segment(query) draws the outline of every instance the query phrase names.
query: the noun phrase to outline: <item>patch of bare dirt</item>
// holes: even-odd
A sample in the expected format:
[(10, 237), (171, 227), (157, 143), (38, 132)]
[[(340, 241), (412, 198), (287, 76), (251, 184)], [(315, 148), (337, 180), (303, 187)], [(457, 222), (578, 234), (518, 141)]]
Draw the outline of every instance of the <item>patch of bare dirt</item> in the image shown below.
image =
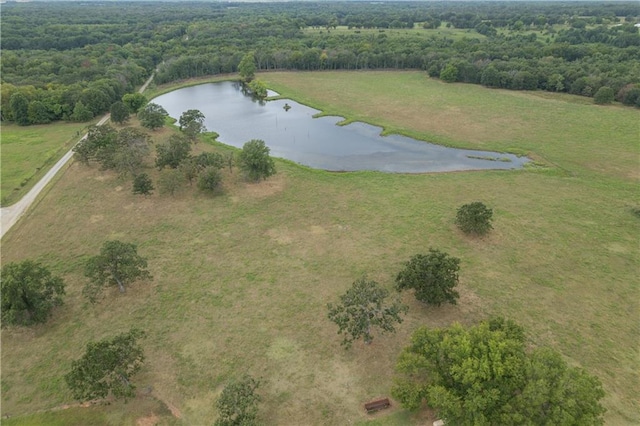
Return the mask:
[(175, 418), (182, 418), (182, 416), (181, 412), (176, 406), (171, 403), (167, 401), (162, 401), (167, 407)]
[(281, 173), (264, 180), (254, 183), (247, 183), (243, 189), (243, 192), (249, 196), (257, 198), (263, 198), (282, 192), (285, 187), (285, 178)]
[(136, 422), (136, 426), (154, 426), (158, 424), (160, 419), (157, 415), (153, 414), (151, 414), (151, 415), (137, 419)]

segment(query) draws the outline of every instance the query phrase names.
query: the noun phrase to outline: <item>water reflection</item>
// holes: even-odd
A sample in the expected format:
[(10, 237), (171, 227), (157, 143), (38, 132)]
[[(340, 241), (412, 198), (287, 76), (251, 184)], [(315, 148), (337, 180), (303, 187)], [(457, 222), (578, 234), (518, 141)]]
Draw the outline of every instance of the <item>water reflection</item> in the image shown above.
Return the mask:
[[(528, 159), (510, 154), (449, 148), (397, 135), (380, 136), (381, 128), (363, 123), (353, 123), (346, 126), (336, 126), (342, 117), (327, 117), (313, 118), (319, 111), (288, 99), (264, 102), (255, 100), (243, 93), (238, 83), (220, 82), (183, 88), (155, 98), (153, 102), (163, 105), (171, 117), (178, 119), (183, 112), (189, 109), (198, 109), (204, 114), (207, 129), (219, 133), (221, 142), (241, 148), (244, 143), (252, 139), (262, 139), (269, 147), (273, 156), (285, 158), (313, 168), (335, 171), (373, 170), (387, 172), (418, 173), (486, 169), (505, 169), (520, 168)], [(277, 94), (269, 90), (270, 97)]]

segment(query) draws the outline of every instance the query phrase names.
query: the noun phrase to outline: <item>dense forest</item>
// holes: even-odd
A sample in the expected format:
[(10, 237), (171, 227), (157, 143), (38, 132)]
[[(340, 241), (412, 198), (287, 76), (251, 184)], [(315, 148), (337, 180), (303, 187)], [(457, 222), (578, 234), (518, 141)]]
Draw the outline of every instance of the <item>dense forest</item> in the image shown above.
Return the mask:
[(1, 119), (27, 125), (62, 120), (86, 121), (107, 110), (157, 69), (155, 80), (158, 84), (194, 77), (236, 72), (242, 57), (253, 51), (257, 70), (313, 70), (420, 69), (447, 82), (463, 82), (516, 90), (542, 90), (594, 97), (600, 103), (616, 101), (640, 107), (640, 27), (640, 5), (636, 2), (412, 2), (370, 3), (351, 2), (249, 3), (171, 3), (161, 2), (73, 3), (33, 3), (5, 3), (2, 8), (1, 73), (2, 77)]

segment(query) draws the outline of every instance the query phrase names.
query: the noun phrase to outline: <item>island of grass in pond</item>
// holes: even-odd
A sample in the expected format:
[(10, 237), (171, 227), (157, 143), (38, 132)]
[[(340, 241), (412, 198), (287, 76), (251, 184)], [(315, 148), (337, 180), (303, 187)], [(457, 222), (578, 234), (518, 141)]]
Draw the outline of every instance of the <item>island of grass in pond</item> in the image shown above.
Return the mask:
[(204, 114), (207, 129), (218, 133), (220, 142), (239, 147), (251, 139), (262, 139), (270, 147), (272, 156), (281, 157), (314, 168), (332, 171), (348, 171), (369, 170), (402, 173), (440, 172), (485, 169), (508, 169), (521, 168), (529, 159), (508, 154), (450, 148), (412, 139), (401, 135), (381, 136), (381, 128), (364, 123), (358, 122), (343, 126), (335, 125), (344, 119), (340, 117), (314, 117), (319, 111), (291, 100), (258, 101), (243, 93), (238, 84), (231, 82), (221, 82), (183, 88), (157, 97), (154, 101), (165, 108), (171, 117), (176, 118), (189, 109), (198, 109)]

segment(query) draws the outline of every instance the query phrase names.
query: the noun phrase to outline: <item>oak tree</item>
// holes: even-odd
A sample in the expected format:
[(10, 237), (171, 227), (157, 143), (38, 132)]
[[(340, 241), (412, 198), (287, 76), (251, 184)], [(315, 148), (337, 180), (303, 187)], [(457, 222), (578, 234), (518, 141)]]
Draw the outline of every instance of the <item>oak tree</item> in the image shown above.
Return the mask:
[(427, 304), (439, 306), (443, 303), (447, 302), (455, 304), (460, 294), (454, 289), (458, 282), (458, 276), (460, 260), (436, 249), (429, 249), (429, 254), (417, 254), (410, 259), (396, 277), (396, 289), (400, 291), (408, 289), (414, 289), (416, 299)]
[(169, 139), (167, 143), (159, 144), (156, 147), (157, 154), (155, 164), (158, 169), (161, 170), (165, 167), (169, 167), (175, 169), (179, 166), (182, 161), (188, 158), (191, 151), (191, 145), (188, 140), (181, 136), (177, 135), (172, 135)]
[(447, 424), (467, 425), (517, 424), (528, 425), (602, 425), (603, 408), (598, 401), (605, 395), (599, 380), (580, 369), (568, 366), (557, 353), (543, 347), (528, 352), (523, 329), (513, 322), (498, 318), (467, 328), (457, 323), (445, 329), (418, 328), (412, 337), (411, 344), (405, 348), (398, 361), (396, 368), (399, 374), (391, 393), (408, 409), (416, 410), (426, 401)]
[(127, 107), (130, 113), (135, 114), (140, 110), (140, 108), (147, 104), (147, 99), (143, 94), (139, 93), (129, 93), (122, 96), (122, 101)]
[(202, 112), (196, 109), (191, 109), (186, 111), (180, 116), (179, 121), (180, 130), (185, 134), (190, 141), (196, 141), (197, 135), (206, 131), (204, 123), (205, 116)]
[(111, 240), (104, 243), (99, 254), (90, 258), (85, 265), (85, 275), (89, 280), (82, 293), (92, 302), (96, 302), (97, 298), (105, 286), (117, 286), (122, 294), (125, 292), (125, 287), (136, 280), (143, 280), (152, 278), (147, 269), (147, 260), (137, 253), (137, 245), (130, 243), (126, 243), (116, 240)]
[(402, 322), (401, 314), (406, 313), (408, 308), (397, 301), (388, 304), (384, 303), (389, 295), (388, 290), (380, 286), (377, 282), (361, 277), (353, 283), (352, 287), (340, 297), (340, 304), (328, 304), (328, 318), (339, 326), (338, 334), (344, 334), (343, 344), (347, 349), (358, 339), (363, 338), (366, 345), (373, 341), (373, 327), (378, 328), (385, 332), (395, 332), (394, 324)]
[(129, 115), (130, 113), (128, 108), (123, 102), (119, 101), (112, 104), (110, 108), (110, 118), (114, 123), (119, 124), (123, 124), (129, 120)]
[(270, 149), (266, 146), (264, 141), (262, 140), (253, 139), (245, 143), (238, 157), (238, 165), (245, 173), (250, 180), (255, 181), (266, 178), (276, 173), (274, 160), (269, 155)]
[(165, 119), (168, 115), (167, 111), (161, 106), (155, 103), (149, 103), (140, 109), (137, 114), (139, 119), (142, 126), (152, 130), (154, 130), (164, 126)]
[(224, 388), (216, 404), (218, 411), (218, 417), (215, 422), (215, 426), (247, 426), (258, 425), (256, 420), (258, 408), (257, 406), (261, 399), (256, 390), (260, 386), (260, 382), (250, 376), (246, 375), (240, 379), (232, 382)]
[(53, 308), (62, 304), (62, 296), (65, 292), (63, 280), (59, 277), (52, 275), (50, 271), (41, 264), (30, 260), (25, 260), (18, 263), (13, 262), (3, 266), (1, 273), (1, 317), (3, 325), (28, 325), (45, 322), (50, 315)]
[(154, 189), (153, 183), (150, 177), (145, 173), (140, 173), (135, 176), (133, 182), (133, 188), (132, 190), (133, 194), (150, 195)]
[(100, 341), (88, 343), (84, 355), (79, 359), (72, 362), (71, 369), (64, 377), (76, 400), (85, 401), (100, 398), (105, 398), (110, 394), (117, 398), (125, 399), (135, 397), (135, 386), (130, 380), (141, 368), (145, 359), (143, 349), (137, 341), (146, 335), (143, 331), (133, 328), (128, 332), (120, 334), (110, 339), (104, 339)]
[(486, 234), (492, 227), (493, 211), (481, 202), (473, 202), (471, 203), (462, 205), (457, 211), (456, 218), (456, 224), (464, 233), (480, 235)]

